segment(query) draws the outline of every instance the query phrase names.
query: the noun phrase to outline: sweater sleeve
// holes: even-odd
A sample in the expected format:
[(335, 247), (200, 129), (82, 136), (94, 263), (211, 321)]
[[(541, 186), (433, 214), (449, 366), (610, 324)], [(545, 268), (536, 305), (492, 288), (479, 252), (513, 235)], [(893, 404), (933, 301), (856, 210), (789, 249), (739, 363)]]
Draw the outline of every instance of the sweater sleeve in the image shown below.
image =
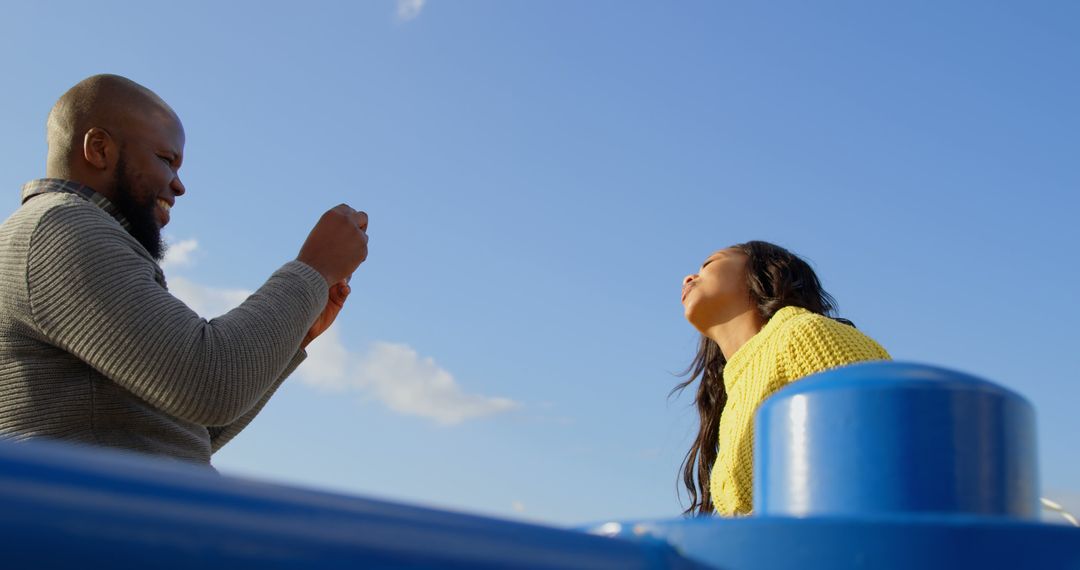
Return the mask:
[(240, 306), (208, 323), (155, 280), (156, 265), (128, 234), (98, 209), (66, 205), (52, 208), (42, 216), (32, 236), (27, 259), (27, 291), (33, 322), (48, 341), (71, 353), (136, 396), (171, 416), (204, 426), (222, 426), (236, 422), (257, 405), (277, 382), (297, 351), (302, 338), (326, 302), (328, 288), (320, 273), (297, 260), (286, 264)]
[(285, 370), (277, 379), (271, 387), (256, 404), (241, 417), (229, 425), (207, 428), (211, 441), (211, 453), (215, 453), (242, 431), (259, 413), (288, 376), (306, 359), (307, 353), (301, 348), (287, 366)]

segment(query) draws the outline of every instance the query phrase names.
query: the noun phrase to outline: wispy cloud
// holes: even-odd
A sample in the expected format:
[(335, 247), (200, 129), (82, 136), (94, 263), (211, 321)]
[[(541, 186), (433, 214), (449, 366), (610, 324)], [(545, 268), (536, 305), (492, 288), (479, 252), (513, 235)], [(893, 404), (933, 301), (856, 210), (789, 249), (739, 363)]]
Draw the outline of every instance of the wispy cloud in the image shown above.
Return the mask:
[(308, 357), (296, 372), (305, 384), (324, 391), (333, 392), (347, 392), (354, 388), (349, 378), (350, 367), (354, 357), (348, 352), (340, 338), (338, 327), (332, 326), (306, 348)]
[(225, 289), (203, 286), (183, 277), (168, 277), (169, 290), (175, 296), (204, 318), (209, 319), (222, 315), (243, 302), (253, 292), (245, 289)]
[(423, 357), (414, 349), (406, 344), (383, 342), (375, 342), (365, 354), (354, 357), (343, 348), (337, 335), (331, 330), (309, 345), (309, 360), (297, 371), (304, 382), (320, 389), (338, 392), (352, 392), (372, 396), (390, 409), (403, 414), (423, 417), (444, 425), (455, 425), (467, 420), (498, 414), (518, 408), (519, 404), (511, 399), (466, 393), (450, 372), (442, 368), (430, 357)]
[(188, 239), (175, 242), (168, 240), (168, 247), (165, 256), (160, 265), (164, 269), (188, 266), (192, 265), (194, 260), (192, 255), (198, 248), (198, 242), (194, 239)]
[(425, 6), (426, 0), (397, 0), (397, 17), (402, 20), (405, 21), (411, 20), (417, 17)]
[[(403, 343), (374, 342), (365, 353), (355, 354), (347, 349), (335, 325), (308, 346), (308, 357), (296, 374), (303, 383), (318, 390), (342, 394), (354, 394), (362, 399), (375, 400), (393, 411), (434, 421), (443, 425), (454, 425), (472, 419), (503, 413), (521, 407), (512, 399), (467, 393), (450, 372), (441, 367), (430, 357), (422, 357), (416, 350)], [(181, 276), (169, 276), (168, 281), (171, 292), (201, 316), (208, 319), (220, 316), (244, 301), (253, 292), (242, 289), (229, 289), (206, 287)]]

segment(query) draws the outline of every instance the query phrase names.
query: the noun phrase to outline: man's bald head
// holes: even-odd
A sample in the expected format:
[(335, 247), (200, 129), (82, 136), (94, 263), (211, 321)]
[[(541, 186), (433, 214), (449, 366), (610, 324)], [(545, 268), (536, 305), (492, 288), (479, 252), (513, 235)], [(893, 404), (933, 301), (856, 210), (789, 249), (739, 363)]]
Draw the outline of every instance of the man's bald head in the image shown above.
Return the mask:
[(93, 128), (103, 129), (122, 147), (127, 133), (135, 123), (156, 118), (166, 118), (179, 124), (179, 120), (174, 111), (157, 95), (147, 88), (129, 79), (117, 75), (103, 74), (84, 79), (63, 94), (51, 110), (47, 123), (47, 141), (49, 149), (46, 176), (56, 178), (70, 178), (76, 161), (82, 156), (85, 135)]
[(175, 199), (187, 192), (177, 173), (183, 161), (185, 138), (183, 127), (173, 110), (152, 91), (128, 79), (114, 75), (97, 75), (81, 81), (61, 96), (50, 113), (47, 126), (48, 156), (46, 177), (69, 180), (87, 186), (115, 206), (129, 226), (129, 232), (155, 259), (160, 259), (164, 249), (159, 230), (169, 222)]

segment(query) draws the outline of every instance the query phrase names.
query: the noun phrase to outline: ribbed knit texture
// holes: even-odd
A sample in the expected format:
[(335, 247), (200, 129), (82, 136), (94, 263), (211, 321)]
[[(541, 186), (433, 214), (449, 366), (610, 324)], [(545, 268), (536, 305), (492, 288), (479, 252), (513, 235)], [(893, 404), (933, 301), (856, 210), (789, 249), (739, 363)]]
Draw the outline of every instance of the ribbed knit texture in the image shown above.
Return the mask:
[(710, 491), (717, 513), (724, 515), (750, 514), (752, 508), (753, 414), (766, 398), (789, 383), (818, 372), (861, 361), (890, 359), (889, 354), (876, 342), (853, 327), (800, 308), (786, 307), (776, 312), (766, 325), (731, 357), (724, 368), (724, 383), (729, 397), (719, 422), (718, 455), (711, 472)]
[(281, 382), (306, 356), (297, 347), (326, 302), (328, 287), (323, 277), (311, 267), (296, 261), (287, 263), (238, 308), (208, 322), (169, 293), (159, 267), (140, 244), (112, 217), (80, 196), (54, 192), (32, 198), (0, 226), (0, 437), (22, 440), (43, 437), (126, 449), (204, 463), (251, 421)]

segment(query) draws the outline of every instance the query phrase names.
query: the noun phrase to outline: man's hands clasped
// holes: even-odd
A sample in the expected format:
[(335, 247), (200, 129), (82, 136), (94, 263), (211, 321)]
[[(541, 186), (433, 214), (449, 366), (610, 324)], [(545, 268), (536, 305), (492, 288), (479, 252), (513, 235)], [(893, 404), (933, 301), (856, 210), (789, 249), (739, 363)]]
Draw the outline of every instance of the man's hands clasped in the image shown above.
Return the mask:
[(352, 274), (367, 257), (368, 230), (368, 215), (364, 212), (355, 210), (346, 204), (341, 204), (326, 212), (314, 227), (300, 250), (297, 260), (307, 264), (321, 273), (329, 285), (328, 302), (303, 339), (301, 348), (305, 347), (313, 340), (328, 329), (335, 320), (351, 290), (348, 284)]
[(365, 212), (355, 210), (345, 204), (341, 204), (326, 212), (312, 230), (302, 247), (297, 259), (309, 265), (321, 273), (330, 285), (349, 279), (358, 266), (367, 258), (367, 239), (368, 217)]

